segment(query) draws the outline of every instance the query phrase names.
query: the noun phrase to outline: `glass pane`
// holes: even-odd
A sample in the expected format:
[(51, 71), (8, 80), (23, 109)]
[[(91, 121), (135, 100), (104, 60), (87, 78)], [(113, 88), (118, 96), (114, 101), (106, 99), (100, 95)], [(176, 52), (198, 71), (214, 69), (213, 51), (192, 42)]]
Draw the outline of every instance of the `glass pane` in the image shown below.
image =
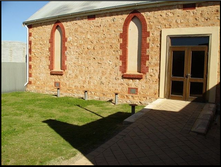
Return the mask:
[(190, 96), (196, 97), (197, 96), (201, 96), (203, 92), (203, 83), (193, 82), (191, 82), (190, 85)]
[(205, 52), (203, 51), (192, 51), (192, 56), (191, 71), (191, 77), (194, 78), (203, 78), (204, 76), (204, 60)]
[(209, 37), (171, 37), (171, 46), (195, 46), (204, 45), (208, 45), (209, 41)]
[(172, 76), (181, 77), (185, 76), (184, 75), (184, 63), (185, 55), (185, 51), (173, 51), (173, 57), (172, 72)]
[(183, 82), (181, 81), (172, 81), (171, 95), (179, 95), (183, 96)]

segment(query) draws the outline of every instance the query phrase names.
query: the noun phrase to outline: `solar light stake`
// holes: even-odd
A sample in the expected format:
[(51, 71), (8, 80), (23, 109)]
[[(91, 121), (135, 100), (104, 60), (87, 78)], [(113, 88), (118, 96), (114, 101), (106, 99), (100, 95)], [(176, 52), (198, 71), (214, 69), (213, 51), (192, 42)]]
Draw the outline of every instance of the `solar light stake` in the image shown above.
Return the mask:
[(137, 104), (130, 104), (131, 108), (131, 115), (135, 114), (135, 106), (137, 106)]
[(60, 97), (60, 88), (57, 88), (57, 97)]
[(118, 93), (115, 93), (115, 105), (119, 104), (118, 103)]
[(87, 100), (87, 91), (85, 91), (84, 94), (84, 99)]

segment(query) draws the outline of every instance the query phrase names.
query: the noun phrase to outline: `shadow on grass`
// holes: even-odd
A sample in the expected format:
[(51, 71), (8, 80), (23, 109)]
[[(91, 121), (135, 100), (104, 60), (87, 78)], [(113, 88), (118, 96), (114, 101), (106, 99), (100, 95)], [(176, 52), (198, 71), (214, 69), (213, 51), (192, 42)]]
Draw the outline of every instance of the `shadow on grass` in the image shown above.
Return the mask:
[[(126, 126), (123, 126), (123, 120), (130, 116), (130, 113), (118, 112), (105, 118), (101, 116), (102, 118), (90, 123), (80, 126), (59, 121), (58, 120), (50, 119), (41, 122), (46, 123), (47, 123), (50, 128), (51, 128), (76, 149), (80, 151), (82, 154), (86, 154), (105, 142), (106, 140), (115, 135)], [(89, 110), (89, 112), (91, 112), (97, 115), (96, 113)]]
[(102, 118), (104, 118), (104, 117), (90, 110), (79, 105), (75, 105), (77, 106), (78, 106), (78, 107), (90, 112), (91, 113), (92, 113)]

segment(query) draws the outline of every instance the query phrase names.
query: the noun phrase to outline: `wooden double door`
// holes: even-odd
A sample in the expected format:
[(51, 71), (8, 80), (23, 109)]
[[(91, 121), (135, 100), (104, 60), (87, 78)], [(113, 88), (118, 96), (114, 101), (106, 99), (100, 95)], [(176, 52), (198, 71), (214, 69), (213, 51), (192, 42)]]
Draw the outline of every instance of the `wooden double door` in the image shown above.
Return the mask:
[(205, 101), (206, 101), (206, 95), (207, 73), (207, 46), (171, 46), (169, 50), (169, 58), (168, 83), (169, 81), (168, 88), (168, 95), (170, 99), (186, 100)]

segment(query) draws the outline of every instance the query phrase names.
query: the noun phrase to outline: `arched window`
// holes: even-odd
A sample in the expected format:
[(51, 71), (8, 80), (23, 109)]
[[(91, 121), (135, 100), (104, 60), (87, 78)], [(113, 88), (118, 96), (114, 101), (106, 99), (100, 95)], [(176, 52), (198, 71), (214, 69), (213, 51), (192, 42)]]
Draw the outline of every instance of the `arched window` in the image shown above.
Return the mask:
[(127, 64), (128, 64), (126, 73), (140, 73), (141, 71), (141, 34), (142, 29), (141, 24), (138, 18), (136, 17), (134, 17), (131, 21), (129, 25), (128, 34), (128, 57)]
[(148, 71), (148, 67), (146, 66), (146, 62), (149, 58), (149, 55), (146, 54), (147, 50), (149, 47), (149, 43), (147, 43), (147, 37), (149, 37), (149, 33), (147, 30), (147, 25), (144, 16), (139, 12), (135, 10), (129, 14), (125, 20), (123, 27), (123, 31), (120, 35), (120, 38), (122, 38), (122, 42), (120, 45), (120, 47), (122, 51), (122, 56), (121, 54), (120, 59), (122, 62), (122, 66), (121, 64), (120, 70), (123, 74), (122, 76), (123, 78), (134, 79), (142, 79), (144, 73), (145, 75)]
[(55, 40), (54, 38), (55, 46), (55, 51), (54, 55), (55, 54), (54, 69), (56, 71), (61, 71), (62, 67), (62, 32), (60, 27), (58, 25), (55, 31)]
[(49, 68), (50, 70), (50, 74), (55, 75), (63, 75), (64, 71), (66, 70), (66, 66), (65, 63), (66, 59), (65, 52), (67, 49), (65, 46), (65, 42), (68, 40), (65, 37), (65, 32), (63, 24), (61, 22), (57, 21), (54, 25), (51, 31), (50, 46), (49, 51), (50, 49), (50, 64)]

